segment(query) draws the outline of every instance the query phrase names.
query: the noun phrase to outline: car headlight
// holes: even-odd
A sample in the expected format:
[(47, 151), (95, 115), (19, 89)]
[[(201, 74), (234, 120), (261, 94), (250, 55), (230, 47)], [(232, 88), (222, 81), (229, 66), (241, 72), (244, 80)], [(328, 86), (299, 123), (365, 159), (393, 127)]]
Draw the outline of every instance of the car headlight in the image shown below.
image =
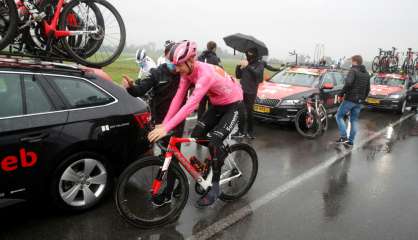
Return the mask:
[(283, 100), (281, 104), (282, 105), (297, 105), (302, 104), (302, 100)]
[(393, 95), (389, 95), (388, 98), (391, 99), (397, 99), (401, 98), (402, 95), (400, 94), (391, 94)]

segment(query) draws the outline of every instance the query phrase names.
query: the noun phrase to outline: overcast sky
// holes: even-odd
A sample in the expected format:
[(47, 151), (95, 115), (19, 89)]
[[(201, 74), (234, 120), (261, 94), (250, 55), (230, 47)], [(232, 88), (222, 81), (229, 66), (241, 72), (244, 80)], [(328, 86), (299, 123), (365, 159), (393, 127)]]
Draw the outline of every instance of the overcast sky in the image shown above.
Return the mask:
[(342, 56), (350, 56), (354, 54), (361, 54), (370, 60), (377, 52), (379, 47), (390, 49), (394, 45), (403, 51), (410, 46), (418, 52), (418, 0), (412, 0), (296, 0), (206, 0), (109, 0), (122, 13), (127, 29), (127, 43), (142, 44), (150, 42), (161, 44), (167, 39), (179, 40), (188, 39), (195, 40), (202, 49), (208, 40), (215, 40), (221, 47), (225, 47), (222, 38), (227, 35), (239, 32), (255, 36), (266, 43), (270, 51), (270, 57), (284, 59), (288, 57), (288, 51), (295, 49), (298, 53), (313, 55), (316, 42), (325, 44), (325, 54), (336, 58)]

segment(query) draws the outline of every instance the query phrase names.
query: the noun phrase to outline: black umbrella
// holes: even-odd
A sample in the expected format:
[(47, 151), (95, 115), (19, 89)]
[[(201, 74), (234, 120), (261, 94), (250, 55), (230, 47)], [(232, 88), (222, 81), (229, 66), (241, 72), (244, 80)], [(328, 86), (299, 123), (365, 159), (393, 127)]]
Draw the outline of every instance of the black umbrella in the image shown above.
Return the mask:
[(248, 49), (252, 48), (256, 48), (258, 51), (259, 56), (267, 56), (268, 54), (268, 49), (265, 44), (261, 41), (252, 36), (247, 35), (239, 33), (224, 37), (224, 40), (226, 44), (226, 45), (234, 49), (235, 50), (242, 52), (246, 52)]

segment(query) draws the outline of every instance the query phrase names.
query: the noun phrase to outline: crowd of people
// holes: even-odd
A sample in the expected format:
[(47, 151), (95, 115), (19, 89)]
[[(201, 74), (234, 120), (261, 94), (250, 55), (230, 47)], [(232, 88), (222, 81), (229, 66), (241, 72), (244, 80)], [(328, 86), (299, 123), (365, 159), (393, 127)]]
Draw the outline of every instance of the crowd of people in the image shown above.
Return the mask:
[[(222, 143), (231, 133), (237, 123), (239, 130), (232, 137), (254, 139), (253, 114), (253, 107), (257, 94), (258, 86), (263, 80), (264, 70), (281, 71), (263, 61), (256, 48), (250, 48), (245, 51), (246, 59), (240, 61), (235, 70), (236, 79), (228, 75), (223, 69), (220, 58), (216, 54), (217, 44), (212, 41), (208, 42), (206, 50), (198, 56), (196, 43), (191, 41), (184, 41), (178, 42), (166, 41), (164, 47), (164, 55), (159, 58), (157, 64), (147, 55), (145, 50), (139, 50), (137, 54), (137, 60), (140, 70), (140, 74), (136, 82), (127, 76), (123, 76), (122, 84), (131, 96), (142, 97), (152, 90), (152, 97), (150, 103), (152, 114), (156, 127), (148, 136), (150, 141), (154, 142), (166, 136), (170, 131), (174, 131), (174, 136), (179, 137), (183, 135), (185, 118), (197, 109), (198, 115), (198, 120), (191, 134), (193, 138), (207, 138), (209, 142), (208, 147), (211, 153), (213, 174), (212, 185), (211, 189), (196, 202), (200, 206), (208, 206), (214, 203), (220, 194), (219, 182), (221, 169), (226, 152)], [(337, 142), (353, 146), (361, 105), (366, 98), (370, 89), (370, 77), (362, 63), (362, 57), (357, 55), (352, 57), (353, 66), (347, 77), (345, 86), (341, 98), (345, 96), (337, 115), (337, 121), (341, 135)], [(166, 176), (169, 183), (163, 193), (153, 202), (159, 206), (171, 202), (171, 196), (182, 189), (174, 189), (174, 181), (170, 175)], [(350, 112), (351, 133), (347, 136), (344, 118)]]

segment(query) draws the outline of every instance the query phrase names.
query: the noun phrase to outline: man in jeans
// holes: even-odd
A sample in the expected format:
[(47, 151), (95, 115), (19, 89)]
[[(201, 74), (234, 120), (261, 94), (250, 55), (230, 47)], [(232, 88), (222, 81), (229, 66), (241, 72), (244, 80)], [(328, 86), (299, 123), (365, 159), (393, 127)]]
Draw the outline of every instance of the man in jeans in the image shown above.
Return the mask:
[[(338, 110), (336, 118), (339, 129), (340, 138), (337, 141), (337, 143), (342, 143), (349, 147), (352, 147), (354, 142), (358, 126), (358, 120), (362, 105), (368, 95), (370, 91), (370, 76), (363, 64), (363, 60), (360, 55), (356, 55), (351, 58), (352, 62), (352, 67), (349, 72), (345, 80), (345, 86), (340, 94), (339, 99), (345, 98), (344, 99)], [(347, 130), (346, 125), (344, 119), (349, 112), (351, 125), (350, 135), (347, 137)]]

